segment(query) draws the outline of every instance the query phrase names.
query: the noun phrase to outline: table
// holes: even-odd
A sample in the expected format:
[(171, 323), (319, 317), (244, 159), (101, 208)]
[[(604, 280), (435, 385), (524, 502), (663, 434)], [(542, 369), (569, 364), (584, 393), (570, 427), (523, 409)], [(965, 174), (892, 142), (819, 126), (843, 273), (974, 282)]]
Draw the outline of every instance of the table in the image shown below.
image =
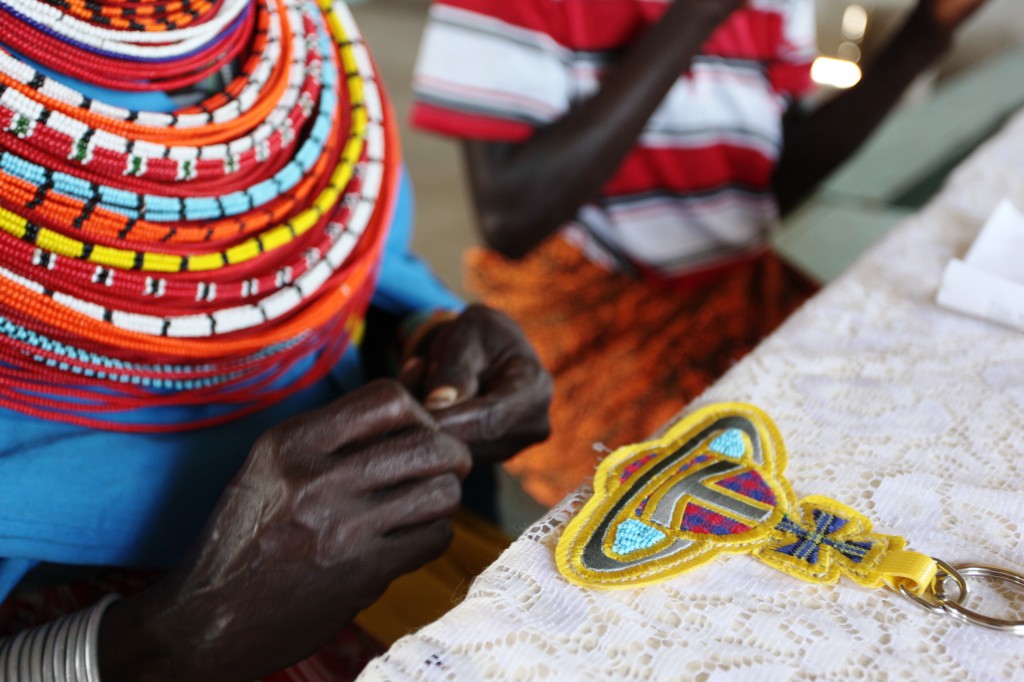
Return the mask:
[(788, 214), (772, 240), (778, 252), (819, 281), (829, 282), (845, 271), (855, 258), (917, 208), (935, 190), (939, 178), (1000, 127), (1008, 115), (1024, 106), (1024, 89), (1005, 86), (1016, 81), (1024, 71), (1024, 45), (1017, 45), (940, 82), (926, 101), (896, 108), (853, 155), (795, 210)]
[[(954, 563), (972, 561), (1024, 568), (1024, 335), (941, 309), (933, 301), (945, 263), (965, 250), (999, 200), (1008, 196), (1024, 208), (1024, 116), (1023, 112), (959, 167), (935, 200), (900, 225), (687, 409), (718, 401), (747, 401), (765, 408), (783, 432), (789, 452), (788, 476), (798, 497), (819, 493), (853, 506), (873, 519), (877, 531), (907, 537), (911, 547)], [(631, 591), (599, 592), (571, 586), (556, 571), (552, 552), (563, 526), (590, 492), (583, 487), (531, 528), (473, 583), (464, 602), (440, 620), (399, 641), (365, 670), (364, 680), (694, 679), (699, 680), (859, 679), (1000, 680), (1024, 677), (1024, 638), (962, 624), (921, 610), (889, 590), (867, 590), (847, 581), (835, 586), (808, 585), (744, 556), (722, 557), (713, 565), (655, 586)], [(1024, 598), (1015, 598), (1016, 613), (1024, 613)]]

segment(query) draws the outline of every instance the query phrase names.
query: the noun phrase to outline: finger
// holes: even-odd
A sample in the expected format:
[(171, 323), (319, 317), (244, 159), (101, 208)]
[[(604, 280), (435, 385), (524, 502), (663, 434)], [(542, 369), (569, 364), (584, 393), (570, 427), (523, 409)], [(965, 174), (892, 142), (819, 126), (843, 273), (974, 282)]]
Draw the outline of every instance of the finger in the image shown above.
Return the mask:
[(550, 423), (547, 415), (543, 414), (536, 418), (520, 424), (515, 429), (514, 433), (510, 433), (495, 441), (468, 443), (470, 453), (475, 463), (483, 463), (500, 462), (510, 458), (528, 447), (544, 441), (550, 436)]
[(452, 473), (461, 479), (467, 475), (472, 465), (471, 456), (466, 445), (453, 436), (435, 430), (416, 427), (384, 438), (367, 441), (338, 451), (339, 467), (343, 469), (352, 489), (364, 492), (376, 491), (396, 486), (408, 481), (431, 478), (446, 473)]
[(321, 408), (299, 416), (284, 424), (282, 434), (288, 441), (289, 450), (296, 452), (330, 453), (347, 445), (414, 427), (437, 429), (436, 422), (417, 400), (396, 380), (379, 380), (370, 383)]
[(488, 359), (481, 344), (475, 321), (465, 313), (460, 319), (438, 330), (428, 347), (424, 356), (426, 367), (421, 380), (420, 393), (428, 410), (445, 409), (475, 396), (478, 392), (480, 374), (487, 369)]
[(375, 492), (371, 498), (376, 510), (382, 533), (387, 533), (409, 526), (417, 526), (453, 515), (460, 507), (462, 490), (460, 480), (455, 474), (448, 472), (426, 479), (411, 481), (388, 489)]
[(441, 556), (450, 544), (453, 536), (452, 520), (446, 517), (426, 523), (397, 529), (383, 537), (383, 541), (390, 556), (389, 567), (395, 571), (396, 576), (412, 571)]
[(435, 414), (436, 419), (442, 430), (467, 443), (493, 442), (517, 433), (517, 426), (530, 425), (547, 433), (547, 409), (550, 401), (551, 384), (549, 375), (531, 358), (512, 358), (504, 363), (497, 374), (489, 381), (483, 394), (476, 398)]
[(420, 384), (426, 368), (426, 364), (422, 358), (418, 356), (414, 356), (406, 359), (399, 373), (398, 378), (399, 382), (411, 393), (415, 395), (419, 393)]

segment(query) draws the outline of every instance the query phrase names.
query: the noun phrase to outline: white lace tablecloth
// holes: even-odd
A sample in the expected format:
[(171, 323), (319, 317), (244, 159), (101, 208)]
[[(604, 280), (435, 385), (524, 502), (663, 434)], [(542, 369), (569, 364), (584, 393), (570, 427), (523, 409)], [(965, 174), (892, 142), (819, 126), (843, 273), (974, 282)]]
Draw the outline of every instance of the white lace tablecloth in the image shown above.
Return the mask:
[[(1024, 334), (946, 311), (933, 303), (943, 269), (950, 257), (961, 256), (997, 203), (1007, 196), (1024, 209), (1024, 117), (1023, 113), (964, 163), (933, 202), (899, 227), (700, 398), (693, 406), (720, 401), (748, 401), (764, 408), (781, 429), (789, 450), (788, 476), (798, 497), (820, 493), (855, 507), (873, 520), (877, 531), (907, 537), (911, 547), (954, 563), (972, 561), (1024, 568)], [(397, 642), (386, 655), (372, 662), (361, 680), (593, 680), (597, 679), (722, 680), (840, 679), (989, 680), (1024, 679), (1024, 638), (967, 625), (919, 609), (891, 591), (865, 589), (846, 581), (834, 586), (807, 585), (746, 556), (722, 557), (713, 565), (655, 586), (631, 591), (597, 592), (570, 585), (557, 574), (552, 553), (565, 522), (588, 493), (585, 489), (562, 504), (522, 536), (472, 586), (465, 601), (439, 621)], [(1024, 599), (1010, 604), (1024, 610)]]

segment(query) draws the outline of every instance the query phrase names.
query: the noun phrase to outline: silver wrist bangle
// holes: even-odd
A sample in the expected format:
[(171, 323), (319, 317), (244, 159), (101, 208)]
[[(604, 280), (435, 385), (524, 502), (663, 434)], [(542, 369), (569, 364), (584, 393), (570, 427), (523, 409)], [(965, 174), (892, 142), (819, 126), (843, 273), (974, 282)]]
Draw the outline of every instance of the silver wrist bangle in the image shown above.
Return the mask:
[(0, 682), (100, 682), (98, 651), (98, 641), (101, 619), (107, 607), (117, 599), (117, 595), (107, 595), (91, 608), (70, 615), (36, 628), (23, 631), (13, 637), (0, 639)]

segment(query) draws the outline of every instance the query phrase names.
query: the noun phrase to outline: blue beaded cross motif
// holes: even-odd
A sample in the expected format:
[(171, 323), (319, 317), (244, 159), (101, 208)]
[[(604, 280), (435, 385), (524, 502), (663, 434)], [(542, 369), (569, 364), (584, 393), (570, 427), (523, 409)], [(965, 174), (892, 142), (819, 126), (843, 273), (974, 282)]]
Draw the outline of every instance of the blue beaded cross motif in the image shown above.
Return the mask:
[(848, 523), (845, 519), (818, 509), (813, 509), (814, 528), (805, 528), (786, 516), (777, 524), (776, 529), (796, 536), (799, 540), (794, 543), (775, 548), (775, 551), (801, 559), (812, 565), (817, 564), (821, 544), (832, 548), (855, 563), (859, 563), (873, 546), (873, 542), (861, 542), (840, 540), (830, 537)]

